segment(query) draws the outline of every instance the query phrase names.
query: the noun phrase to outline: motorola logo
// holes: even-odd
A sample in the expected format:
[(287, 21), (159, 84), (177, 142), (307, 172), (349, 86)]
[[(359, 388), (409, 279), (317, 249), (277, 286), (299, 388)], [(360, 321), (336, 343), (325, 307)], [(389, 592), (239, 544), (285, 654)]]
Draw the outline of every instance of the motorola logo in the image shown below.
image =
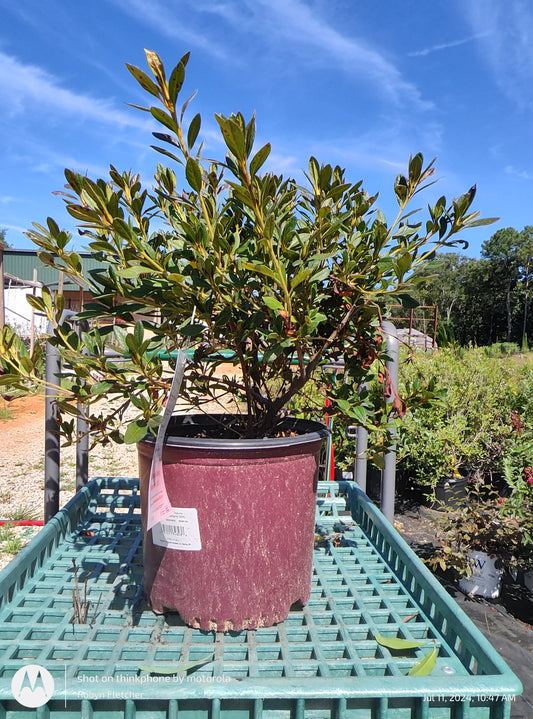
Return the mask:
[(16, 700), (25, 707), (34, 708), (41, 706), (47, 703), (52, 696), (54, 689), (54, 679), (47, 669), (39, 665), (32, 664), (21, 668), (14, 675), (11, 682), (11, 689)]

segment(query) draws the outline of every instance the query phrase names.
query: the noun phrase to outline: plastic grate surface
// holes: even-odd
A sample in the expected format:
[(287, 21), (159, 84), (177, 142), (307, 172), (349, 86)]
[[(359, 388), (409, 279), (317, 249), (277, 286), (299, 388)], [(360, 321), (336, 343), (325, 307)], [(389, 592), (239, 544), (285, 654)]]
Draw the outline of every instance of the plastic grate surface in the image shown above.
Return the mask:
[[(274, 627), (228, 634), (198, 631), (185, 626), (177, 614), (155, 615), (144, 602), (142, 587), (142, 538), (137, 480), (118, 478), (96, 478), (46, 527), (0, 575), (0, 718), (38, 715), (12, 700), (11, 678), (18, 669), (30, 663), (46, 667), (54, 677), (57, 691), (49, 705), (50, 715), (142, 717), (148, 699), (151, 717), (298, 717), (372, 719), (376, 717), (502, 719), (508, 715), (512, 696), (520, 691), (520, 683), (493, 649), (361, 491), (350, 482), (319, 483), (317, 510), (317, 537), (311, 598), (306, 608), (293, 610), (286, 621)], [(392, 650), (376, 642), (376, 635), (420, 641), (425, 645), (410, 652)], [(406, 676), (411, 668), (436, 646), (438, 655), (431, 676)], [(76, 587), (73, 560), (77, 567), (78, 591), (86, 607), (88, 624), (74, 623), (73, 591)], [(178, 662), (196, 662), (207, 661), (189, 673), (163, 674)]]

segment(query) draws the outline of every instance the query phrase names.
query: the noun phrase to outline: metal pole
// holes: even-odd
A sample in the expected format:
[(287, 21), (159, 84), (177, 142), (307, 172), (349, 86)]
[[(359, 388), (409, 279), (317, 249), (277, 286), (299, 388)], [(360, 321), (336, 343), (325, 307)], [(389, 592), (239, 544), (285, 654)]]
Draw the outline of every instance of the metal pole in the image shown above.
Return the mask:
[[(385, 455), (385, 464), (383, 472), (382, 486), (381, 509), (386, 518), (392, 523), (394, 518), (395, 489), (396, 469), (396, 444), (394, 442)], [(391, 322), (387, 321), (383, 323), (383, 329), (386, 334), (387, 340), (387, 355), (391, 358), (386, 362), (386, 366), (390, 374), (390, 378), (395, 388), (398, 386), (399, 366), (399, 344), (396, 329)], [(392, 391), (386, 401), (391, 404), (393, 400)], [(396, 430), (391, 430), (394, 438)]]
[(59, 417), (56, 403), (57, 393), (53, 388), (59, 384), (59, 375), (61, 371), (61, 359), (59, 353), (48, 341), (46, 347), (46, 359), (45, 376), (46, 384), (45, 407), (45, 459), (44, 520), (46, 524), (59, 510), (60, 486), (60, 448)]
[(78, 491), (87, 484), (89, 473), (89, 425), (85, 417), (85, 409), (83, 404), (78, 403), (78, 411), (82, 412), (84, 416), (77, 418), (77, 434), (76, 457), (76, 491)]
[(356, 441), (355, 475), (355, 480), (361, 489), (366, 492), (367, 482), (367, 459), (368, 433), (365, 427), (357, 426)]
[[(86, 405), (78, 401), (77, 406), (79, 414), (77, 421), (76, 467), (76, 491), (78, 491), (87, 484), (89, 476), (89, 424), (87, 420), (85, 411)], [(75, 324), (76, 331), (80, 337), (84, 329), (87, 329), (86, 323), (77, 321)]]
[(4, 288), (4, 260), (3, 262), (4, 243), (1, 235), (0, 237), (0, 329), (4, 328), (5, 320), (5, 311)]

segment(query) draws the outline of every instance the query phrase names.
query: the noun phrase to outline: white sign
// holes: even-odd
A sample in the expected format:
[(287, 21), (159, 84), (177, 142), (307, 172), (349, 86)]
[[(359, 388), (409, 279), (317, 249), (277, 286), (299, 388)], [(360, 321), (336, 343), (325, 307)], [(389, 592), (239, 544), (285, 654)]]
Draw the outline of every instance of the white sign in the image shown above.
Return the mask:
[(191, 551), (196, 551), (201, 550), (201, 542), (197, 511), (197, 508), (172, 508), (172, 513), (162, 521), (154, 525), (152, 529), (152, 538), (155, 545), (171, 549)]

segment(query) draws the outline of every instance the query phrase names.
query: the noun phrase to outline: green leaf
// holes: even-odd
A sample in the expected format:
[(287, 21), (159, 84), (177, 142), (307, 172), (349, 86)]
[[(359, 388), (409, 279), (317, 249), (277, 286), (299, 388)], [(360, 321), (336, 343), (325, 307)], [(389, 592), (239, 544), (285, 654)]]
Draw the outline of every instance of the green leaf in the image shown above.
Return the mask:
[(368, 415), (366, 410), (362, 405), (357, 405), (352, 407), (348, 415), (358, 422), (363, 425), (368, 422)]
[(140, 347), (143, 341), (144, 337), (144, 329), (143, 325), (141, 321), (137, 321), (135, 325), (134, 332), (135, 340), (138, 347)]
[(135, 265), (125, 268), (117, 269), (117, 276), (128, 279), (137, 277), (142, 274), (145, 274), (150, 271), (146, 267), (139, 265)]
[(200, 193), (202, 188), (202, 174), (200, 166), (193, 158), (189, 157), (187, 160), (185, 173), (187, 180), (192, 188), (194, 190), (198, 193)]
[(34, 309), (40, 312), (46, 312), (46, 308), (44, 302), (38, 297), (31, 295), (26, 295), (26, 299), (29, 305)]
[(126, 62), (126, 67), (144, 89), (156, 97), (159, 97), (159, 91), (157, 85), (140, 69)]
[[(294, 289), (303, 282), (309, 278), (312, 273), (312, 269), (303, 269), (298, 272), (293, 278), (291, 284), (291, 288)], [(329, 268), (328, 273), (329, 275)]]
[(408, 673), (409, 676), (426, 676), (430, 674), (435, 666), (436, 662), (437, 654), (437, 648), (435, 647), (430, 653), (425, 656), (415, 665), (411, 669)]
[(410, 158), (409, 165), (409, 177), (411, 181), (417, 182), (420, 177), (423, 165), (423, 158), (422, 153), (417, 153), (414, 157)]
[(176, 133), (178, 131), (178, 127), (174, 119), (161, 109), (156, 107), (151, 107), (150, 112), (155, 119), (160, 123), (172, 131)]
[(243, 158), (245, 154), (245, 145), (244, 128), (240, 126), (235, 116), (227, 118), (219, 114), (215, 114), (215, 117), (220, 127), (226, 145), (233, 155), (239, 160)]
[(271, 144), (267, 143), (255, 154), (250, 163), (250, 173), (252, 176), (255, 175), (260, 168), (264, 163), (270, 154), (271, 150)]
[(67, 206), (67, 210), (70, 215), (76, 219), (85, 222), (91, 223), (101, 221), (98, 213), (82, 206), (70, 204)]
[(187, 143), (190, 150), (192, 148), (198, 136), (201, 125), (201, 116), (198, 112), (195, 116), (190, 123), (187, 135)]
[(164, 148), (155, 145), (151, 145), (150, 147), (160, 153), (168, 157), (174, 161), (180, 164), (183, 164), (179, 158), (174, 154)]
[(403, 308), (408, 309), (413, 309), (419, 306), (419, 302), (409, 294), (404, 293), (397, 296), (401, 303)]
[(197, 337), (202, 335), (206, 328), (201, 324), (188, 324), (180, 329), (180, 334), (185, 337)]
[(310, 176), (312, 180), (315, 187), (319, 186), (319, 176), (320, 170), (318, 162), (315, 157), (311, 157), (309, 161), (309, 168)]
[(419, 641), (411, 640), (407, 640), (400, 638), (390, 638), (374, 633), (374, 636), (378, 644), (394, 650), (409, 650), (421, 647), (422, 646), (427, 643), (427, 640)]
[(135, 420), (129, 424), (126, 430), (124, 437), (124, 442), (127, 444), (135, 444), (143, 439), (147, 432), (147, 424), (146, 420)]
[(268, 307), (273, 310), (280, 310), (284, 309), (284, 305), (276, 298), (272, 296), (265, 296), (263, 299), (264, 304)]
[(468, 228), (484, 226), (488, 225), (493, 224), (499, 220), (500, 218), (495, 217), (493, 218), (487, 218), (477, 219), (473, 221), (469, 221), (468, 224)]
[(53, 254), (48, 252), (42, 251), (38, 251), (38, 256), (41, 261), (44, 264), (51, 266), (55, 266), (55, 258)]
[(170, 98), (173, 104), (175, 105), (178, 95), (182, 88), (185, 77), (185, 68), (188, 62), (190, 55), (188, 51), (181, 59), (172, 72), (170, 77), (168, 86)]
[(91, 394), (98, 395), (103, 394), (107, 392), (114, 386), (114, 382), (108, 381), (100, 381), (91, 386)]
[(213, 661), (213, 652), (201, 659), (193, 662), (180, 662), (173, 664), (144, 664), (139, 666), (140, 670), (150, 673), (161, 674), (169, 674), (184, 673), (198, 667), (210, 662)]
[(253, 272), (257, 272), (268, 277), (269, 277), (277, 282), (280, 282), (280, 279), (272, 269), (265, 265), (246, 262), (242, 262), (242, 266), (247, 269)]
[(396, 269), (398, 277), (402, 278), (405, 273), (411, 268), (413, 258), (410, 254), (406, 252), (396, 261)]

